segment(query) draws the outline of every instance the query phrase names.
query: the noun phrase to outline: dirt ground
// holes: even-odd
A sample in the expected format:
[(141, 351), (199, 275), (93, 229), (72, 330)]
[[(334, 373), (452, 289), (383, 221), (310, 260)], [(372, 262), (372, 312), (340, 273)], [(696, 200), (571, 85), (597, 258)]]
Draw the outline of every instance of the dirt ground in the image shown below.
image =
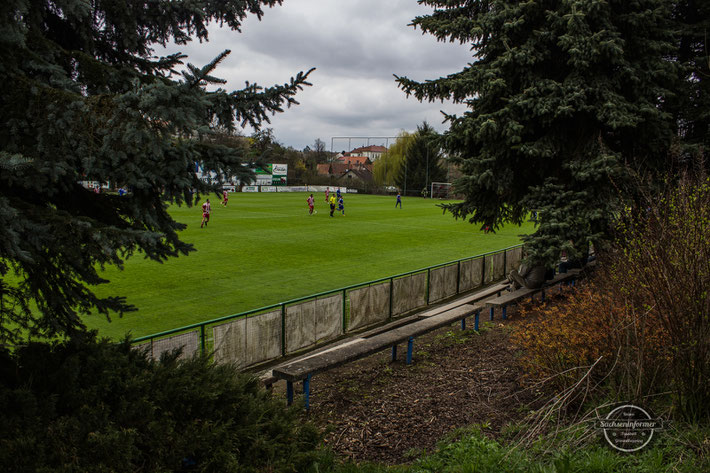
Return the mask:
[[(497, 436), (506, 424), (522, 420), (526, 416), (539, 393), (525, 384), (516, 360), (516, 349), (510, 344), (509, 335), (515, 328), (523, 326), (515, 308), (509, 308), (508, 320), (503, 321), (498, 312), (493, 322), (481, 313), (481, 329), (478, 334), (472, 330), (473, 320), (469, 318), (466, 332), (461, 330), (459, 323), (415, 339), (413, 364), (405, 365), (406, 345), (398, 346), (398, 361), (391, 361), (391, 352), (387, 350), (358, 361), (313, 377), (311, 381), (310, 411), (304, 416), (325, 430), (327, 444), (340, 455), (358, 462), (365, 461), (393, 464), (408, 462), (425, 451), (432, 451), (438, 442), (455, 429), (477, 424), (493, 437)], [(300, 393), (300, 383), (295, 389)]]

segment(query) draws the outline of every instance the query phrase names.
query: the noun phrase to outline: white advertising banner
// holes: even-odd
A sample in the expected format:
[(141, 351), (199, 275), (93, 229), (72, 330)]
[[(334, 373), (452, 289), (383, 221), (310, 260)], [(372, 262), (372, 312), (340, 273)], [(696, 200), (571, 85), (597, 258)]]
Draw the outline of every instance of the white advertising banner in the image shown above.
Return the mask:
[(286, 164), (272, 164), (272, 175), (275, 176), (286, 176), (287, 174), (288, 165)]
[(256, 180), (255, 184), (258, 186), (268, 186), (272, 185), (272, 175), (269, 174), (265, 175), (257, 174), (256, 176)]
[(290, 186), (288, 187), (278, 187), (277, 190), (279, 192), (307, 192), (308, 187), (304, 186)]
[(259, 187), (257, 186), (243, 186), (242, 188), (242, 192), (259, 192)]

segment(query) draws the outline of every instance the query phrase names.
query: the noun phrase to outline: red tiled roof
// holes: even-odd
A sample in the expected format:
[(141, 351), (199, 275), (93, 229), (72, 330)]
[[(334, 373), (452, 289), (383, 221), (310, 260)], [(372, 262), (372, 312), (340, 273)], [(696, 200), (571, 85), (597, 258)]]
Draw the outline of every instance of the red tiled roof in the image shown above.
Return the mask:
[(387, 151), (387, 150), (384, 146), (376, 145), (371, 145), (369, 146), (357, 148), (352, 150), (351, 153), (364, 152), (373, 152), (378, 153), (376, 152), (383, 153)]
[(317, 171), (319, 175), (332, 175), (337, 177), (342, 175), (349, 170), (354, 170), (372, 172), (373, 164), (352, 164), (346, 163), (335, 162), (328, 164), (317, 164)]
[(337, 162), (343, 163), (358, 164), (371, 164), (371, 162), (369, 158), (365, 156), (344, 156), (337, 159)]

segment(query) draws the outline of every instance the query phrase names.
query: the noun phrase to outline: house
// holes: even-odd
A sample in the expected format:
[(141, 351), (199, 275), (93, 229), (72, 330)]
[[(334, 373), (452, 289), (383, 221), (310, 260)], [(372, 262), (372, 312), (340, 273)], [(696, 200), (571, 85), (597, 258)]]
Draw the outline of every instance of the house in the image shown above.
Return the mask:
[(373, 175), (371, 171), (367, 169), (347, 169), (337, 180), (341, 182), (346, 186), (353, 187), (359, 187), (359, 184), (367, 184), (373, 182)]
[(370, 159), (371, 163), (377, 160), (388, 150), (384, 146), (376, 145), (371, 145), (364, 147), (356, 148), (351, 151), (347, 153), (342, 153), (346, 156), (364, 156)]
[(367, 165), (371, 165), (372, 163), (371, 159), (366, 156), (358, 156), (349, 155), (345, 156), (337, 157), (336, 162), (340, 163), (349, 164), (355, 167)]
[(356, 162), (340, 162), (337, 160), (331, 163), (321, 164), (317, 164), (317, 171), (318, 175), (335, 177), (338, 178), (344, 175), (348, 171), (352, 170), (366, 172), (372, 174), (372, 169), (373, 165), (368, 163)]

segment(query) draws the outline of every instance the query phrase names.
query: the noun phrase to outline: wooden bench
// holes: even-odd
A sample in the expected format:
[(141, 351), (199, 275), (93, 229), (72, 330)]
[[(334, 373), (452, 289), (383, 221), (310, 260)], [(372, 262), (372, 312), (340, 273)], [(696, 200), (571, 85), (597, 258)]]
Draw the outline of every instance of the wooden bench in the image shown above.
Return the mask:
[(485, 307), (482, 303), (472, 304), (483, 299), (501, 294), (508, 284), (498, 284), (473, 295), (462, 298), (456, 301), (409, 317), (403, 321), (396, 322), (393, 328), (377, 329), (360, 334), (355, 338), (330, 348), (325, 349), (275, 367), (272, 371), (271, 379), (281, 379), (287, 382), (287, 404), (292, 404), (294, 395), (293, 382), (303, 381), (303, 392), (306, 410), (309, 408), (310, 382), (312, 376), (362, 358), (391, 347), (392, 351), (392, 361), (397, 359), (397, 345), (406, 341), (407, 345), (406, 364), (412, 364), (414, 338), (455, 322), (461, 321), (461, 329), (465, 329), (465, 319), (473, 315), (475, 331), (479, 326), (480, 311)]
[(545, 291), (559, 284), (560, 290), (563, 284), (574, 284), (574, 281), (579, 277), (580, 269), (572, 269), (565, 273), (557, 273), (554, 278), (545, 282), (540, 288), (532, 289), (522, 287), (513, 291), (507, 292), (493, 299), (488, 300), (485, 305), (490, 309), (490, 319), (493, 320), (495, 307), (501, 307), (502, 318), (506, 320), (507, 314), (507, 306), (514, 304), (528, 297), (534, 298), (537, 293), (541, 293), (541, 300), (544, 301), (545, 297)]

